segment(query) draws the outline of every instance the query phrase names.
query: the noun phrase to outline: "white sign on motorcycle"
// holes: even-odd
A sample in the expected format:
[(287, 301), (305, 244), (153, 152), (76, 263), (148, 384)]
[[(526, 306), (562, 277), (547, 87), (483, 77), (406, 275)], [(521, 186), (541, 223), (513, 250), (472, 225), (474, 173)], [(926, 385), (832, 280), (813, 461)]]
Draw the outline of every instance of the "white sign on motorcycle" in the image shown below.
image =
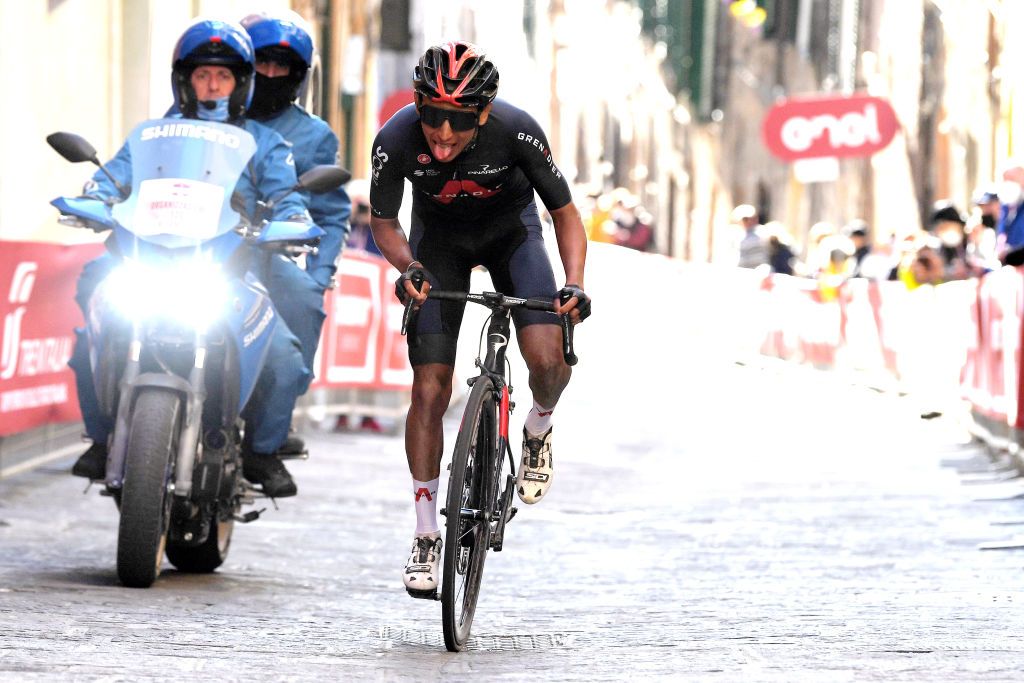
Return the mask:
[(217, 234), (225, 192), (222, 186), (191, 179), (177, 178), (155, 178), (144, 180), (140, 185), (132, 224), (135, 233), (145, 235), (174, 234), (199, 239), (211, 238)]

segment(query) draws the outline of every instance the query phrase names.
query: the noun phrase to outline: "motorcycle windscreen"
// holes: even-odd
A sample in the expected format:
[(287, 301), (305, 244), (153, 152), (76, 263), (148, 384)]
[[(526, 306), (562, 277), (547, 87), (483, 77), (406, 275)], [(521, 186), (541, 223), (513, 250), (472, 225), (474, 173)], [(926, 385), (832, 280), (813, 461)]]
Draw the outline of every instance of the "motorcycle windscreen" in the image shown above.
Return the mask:
[(226, 233), (239, 225), (240, 216), (231, 206), (230, 200), (238, 181), (256, 150), (256, 140), (246, 130), (229, 124), (183, 119), (156, 119), (143, 122), (132, 131), (128, 140), (132, 164), (132, 192), (129, 198), (113, 207), (112, 214), (121, 226), (143, 240), (171, 248), (197, 245)]

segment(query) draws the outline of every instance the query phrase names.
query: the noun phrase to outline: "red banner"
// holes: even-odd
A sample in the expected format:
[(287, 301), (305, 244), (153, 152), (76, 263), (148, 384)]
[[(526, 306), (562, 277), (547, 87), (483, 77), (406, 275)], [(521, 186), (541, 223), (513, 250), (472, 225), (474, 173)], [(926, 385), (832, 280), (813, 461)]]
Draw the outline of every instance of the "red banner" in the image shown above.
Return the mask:
[(402, 307), (395, 297), (393, 283), (398, 274), (383, 258), (353, 251), (346, 251), (338, 266), (339, 287), (328, 293), (326, 304), (327, 316), (324, 326), (314, 387), (357, 387), (387, 389), (405, 389), (411, 386), (412, 370), (408, 362), (406, 339), (400, 334)]
[(84, 263), (103, 252), (103, 246), (99, 244), (68, 246), (39, 243), (4, 242), (0, 262), (0, 306), (4, 320), (2, 355), (0, 359), (0, 436), (23, 431), (48, 422), (74, 421), (80, 418), (73, 374), (67, 365), (74, 343), (74, 327), (82, 325), (81, 315), (74, 301), (76, 281)]

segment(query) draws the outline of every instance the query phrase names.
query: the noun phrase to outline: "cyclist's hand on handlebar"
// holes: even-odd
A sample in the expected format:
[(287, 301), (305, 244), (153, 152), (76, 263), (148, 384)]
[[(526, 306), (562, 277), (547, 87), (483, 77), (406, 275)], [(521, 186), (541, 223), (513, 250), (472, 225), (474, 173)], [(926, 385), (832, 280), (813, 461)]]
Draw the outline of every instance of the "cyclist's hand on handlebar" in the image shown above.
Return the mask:
[(559, 315), (568, 314), (575, 325), (581, 322), (591, 315), (591, 300), (581, 287), (575, 284), (566, 284), (559, 292), (559, 298), (555, 301), (556, 311)]
[(414, 307), (419, 308), (426, 300), (430, 287), (430, 280), (434, 277), (422, 265), (419, 261), (413, 261), (402, 275), (395, 281), (395, 295), (404, 305), (411, 299), (415, 302)]

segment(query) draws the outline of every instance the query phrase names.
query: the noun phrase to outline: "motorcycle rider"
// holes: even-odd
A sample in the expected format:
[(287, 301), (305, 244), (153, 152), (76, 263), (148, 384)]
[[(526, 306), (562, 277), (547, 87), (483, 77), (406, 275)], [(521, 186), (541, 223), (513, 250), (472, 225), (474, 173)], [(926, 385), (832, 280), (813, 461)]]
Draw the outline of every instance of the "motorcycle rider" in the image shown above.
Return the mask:
[[(279, 14), (264, 12), (249, 15), (240, 21), (252, 40), (255, 52), (255, 87), (253, 99), (245, 115), (277, 131), (291, 147), (297, 175), (316, 165), (337, 163), (339, 143), (336, 135), (322, 119), (308, 112), (296, 103), (300, 91), (307, 82), (314, 57), (314, 44), (304, 21), (296, 12), (289, 11)], [(325, 231), (316, 254), (306, 254), (305, 271), (283, 255), (270, 257), (262, 277), (276, 308), (300, 342), (305, 365), (312, 370), (325, 314), (323, 304), (325, 292), (331, 285), (339, 257), (348, 232), (351, 203), (345, 190), (340, 187), (333, 191), (307, 197), (307, 204), (314, 222)], [(300, 452), (304, 448), (300, 440), (292, 435), (285, 446), (286, 452)]]
[[(172, 58), (172, 88), (175, 104), (182, 117), (233, 124), (245, 129), (256, 139), (257, 149), (235, 187), (235, 195), (242, 200), (242, 210), (249, 216), (257, 215), (257, 201), (275, 197), (272, 220), (312, 222), (299, 193), (292, 192), (277, 198), (297, 183), (291, 151), (280, 135), (265, 126), (243, 118), (253, 94), (254, 52), (248, 33), (236, 22), (201, 18), (194, 21), (178, 39)], [(261, 485), (264, 493), (272, 497), (293, 496), (297, 491), (296, 484), (274, 452), (286, 441), (295, 400), (308, 384), (310, 373), (303, 360), (298, 340), (285, 324), (278, 324), (271, 342), (267, 361), (244, 413), (246, 432), (243, 476), (251, 482)], [(83, 333), (79, 331), (70, 365), (75, 372), (80, 403), (87, 434), (94, 444), (75, 463), (72, 474), (103, 480), (112, 420), (100, 411), (93, 383), (88, 347)], [(88, 302), (96, 288), (117, 262), (107, 253), (87, 264), (79, 278), (76, 301), (88, 317)], [(113, 204), (125, 199), (118, 187), (100, 170), (86, 185), (83, 195)], [(126, 188), (130, 188), (132, 171), (129, 147), (126, 143), (105, 167)]]

